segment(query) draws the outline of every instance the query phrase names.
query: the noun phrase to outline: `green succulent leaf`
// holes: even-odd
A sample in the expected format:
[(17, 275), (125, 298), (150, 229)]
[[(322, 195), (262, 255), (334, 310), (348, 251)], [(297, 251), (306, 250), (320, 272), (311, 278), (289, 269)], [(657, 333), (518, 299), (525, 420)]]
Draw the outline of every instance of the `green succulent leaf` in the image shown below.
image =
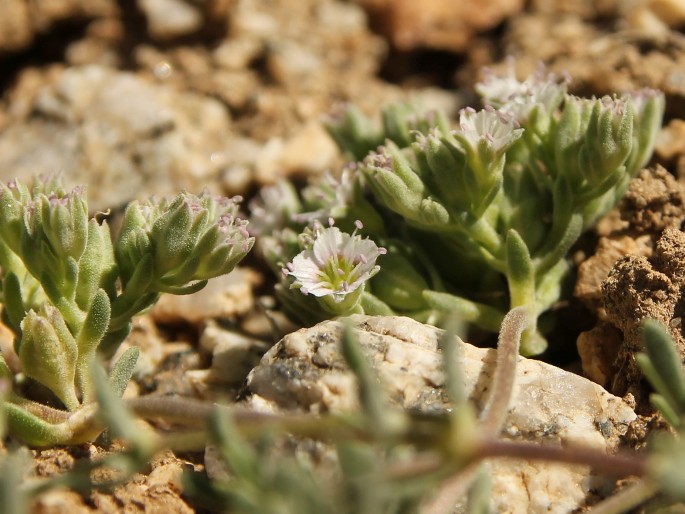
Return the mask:
[(10, 271), (6, 273), (2, 281), (3, 300), (3, 307), (12, 326), (17, 331), (26, 313), (22, 287), (19, 278), (16, 273)]
[(111, 315), (111, 309), (109, 297), (103, 289), (99, 289), (96, 293), (91, 304), (78, 336), (77, 343), (79, 355), (88, 355), (93, 353), (105, 335), (109, 327)]
[(136, 364), (140, 353), (140, 349), (136, 347), (130, 347), (121, 355), (112, 368), (109, 377), (109, 387), (118, 397), (122, 397), (135, 370)]
[(685, 377), (682, 370), (681, 360), (676, 350), (671, 336), (663, 326), (654, 320), (647, 319), (643, 322), (642, 331), (646, 357), (639, 357), (637, 362), (648, 379), (670, 409), (680, 420), (685, 416)]

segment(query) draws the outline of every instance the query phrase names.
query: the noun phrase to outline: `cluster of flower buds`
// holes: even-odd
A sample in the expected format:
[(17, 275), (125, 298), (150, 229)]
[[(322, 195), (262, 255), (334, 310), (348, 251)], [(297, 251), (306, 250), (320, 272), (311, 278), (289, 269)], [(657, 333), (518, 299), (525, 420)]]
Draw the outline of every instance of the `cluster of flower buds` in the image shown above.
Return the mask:
[[(188, 287), (194, 288), (194, 284), (230, 272), (251, 248), (254, 240), (247, 232), (247, 221), (238, 217), (239, 196), (232, 199), (213, 196), (206, 192), (198, 197), (184, 192), (173, 199), (151, 199), (143, 203), (133, 202), (126, 209), (120, 235), (114, 247), (124, 288), (131, 287), (159, 292), (184, 293)], [(143, 286), (136, 281), (143, 280), (149, 282)]]
[[(252, 247), (254, 240), (246, 230), (247, 221), (238, 218), (238, 199), (215, 197), (205, 193), (199, 197), (184, 192), (173, 199), (152, 200), (142, 203), (135, 202), (126, 209), (122, 230), (114, 242), (107, 223), (90, 217), (84, 187), (66, 191), (57, 180), (35, 181), (31, 188), (15, 180), (0, 186), (0, 266), (2, 270), (2, 298), (4, 319), (15, 333), (15, 349), (24, 374), (49, 389), (69, 411), (74, 411), (93, 400), (92, 368), (96, 352), (113, 353), (129, 332), (132, 316), (149, 307), (165, 292), (181, 294), (198, 290), (211, 278), (230, 272)], [(15, 427), (41, 426), (41, 422), (19, 406), (9, 410)], [(55, 442), (50, 433), (58, 429), (42, 426), (44, 440)], [(0, 371), (9, 369), (0, 355)]]

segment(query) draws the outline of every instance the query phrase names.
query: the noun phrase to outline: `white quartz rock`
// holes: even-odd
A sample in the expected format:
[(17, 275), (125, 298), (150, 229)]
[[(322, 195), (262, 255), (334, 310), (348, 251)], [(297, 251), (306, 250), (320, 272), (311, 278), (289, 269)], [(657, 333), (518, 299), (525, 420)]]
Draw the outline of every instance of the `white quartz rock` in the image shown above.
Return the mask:
[[(637, 415), (626, 403), (587, 379), (535, 360), (520, 358), (513, 398), (503, 434), (506, 438), (552, 444), (591, 446), (601, 452), (612, 452), (617, 449), (620, 437)], [(248, 377), (246, 404), (262, 410), (298, 410), (308, 412), (334, 412), (357, 408), (356, 383), (339, 352), (341, 321), (328, 321), (288, 335), (265, 354), (261, 362)], [(394, 403), (405, 408), (426, 411), (444, 410), (448, 407), (438, 342), (443, 331), (404, 317), (381, 317), (353, 316), (349, 319), (358, 330), (359, 339)], [(535, 462), (497, 460), (489, 463), (492, 474), (492, 507), (494, 512), (529, 513), (564, 513), (582, 507), (590, 493), (611, 491), (612, 479), (594, 475), (590, 469)], [(465, 343), (461, 347), (464, 384), (469, 396), (479, 409), (487, 399), (496, 353), (493, 349), (481, 349)]]

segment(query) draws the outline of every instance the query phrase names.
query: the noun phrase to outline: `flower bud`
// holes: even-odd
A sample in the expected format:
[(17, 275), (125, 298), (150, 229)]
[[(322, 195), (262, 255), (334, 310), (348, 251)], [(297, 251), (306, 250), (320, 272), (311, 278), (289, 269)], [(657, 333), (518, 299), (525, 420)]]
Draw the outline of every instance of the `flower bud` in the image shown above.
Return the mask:
[(151, 201), (141, 203), (134, 201), (128, 205), (125, 211), (121, 229), (114, 245), (115, 256), (123, 286), (126, 286), (133, 275), (140, 261), (146, 256), (151, 255), (152, 247), (149, 234), (152, 223), (158, 214), (156, 205)]
[(438, 201), (429, 197), (421, 200), (419, 207), (413, 221), (419, 226), (427, 230), (440, 232), (455, 228), (449, 225), (454, 221), (445, 207)]
[(74, 381), (78, 354), (77, 344), (60, 313), (55, 307), (45, 304), (39, 313), (32, 310), (28, 312), (21, 324), (22, 335), (18, 351), (18, 355), (25, 374), (49, 388), (65, 405), (70, 411), (78, 407), (78, 400), (76, 396)]
[(386, 107), (382, 112), (382, 116), (385, 138), (390, 140), (400, 147), (407, 147), (412, 142), (413, 138), (411, 132), (413, 128), (412, 123), (417, 114), (416, 106), (409, 102), (399, 102)]
[(350, 209), (355, 209), (355, 192), (358, 186), (355, 164), (345, 167), (337, 178), (327, 171), (319, 179), (302, 190), (304, 212), (293, 214), (291, 218), (297, 223), (310, 223), (315, 220), (324, 223), (330, 218), (338, 220), (347, 216)]
[(653, 151), (657, 135), (661, 127), (665, 106), (664, 94), (660, 91), (653, 89), (647, 88), (627, 94), (622, 97), (632, 105), (634, 110), (633, 125), (633, 146), (626, 164), (628, 174), (633, 177), (646, 165)]
[(68, 194), (59, 186), (47, 194), (43, 192), (48, 185), (53, 185), (53, 182), (45, 183), (38, 181), (32, 198), (25, 195), (22, 199), (21, 208), (23, 219), (18, 247), (15, 251), (28, 271), (42, 282), (46, 292), (53, 302), (60, 296), (73, 298), (78, 272), (78, 262), (84, 251), (88, 235), (88, 208), (82, 188), (76, 188)]
[(203, 234), (191, 257), (198, 260), (198, 268), (190, 280), (204, 280), (228, 273), (234, 269), (238, 262), (242, 260), (251, 249), (254, 243), (254, 238), (250, 237), (247, 229), (248, 221), (229, 215), (224, 215)]
[(89, 216), (87, 203), (85, 197), (85, 189), (78, 187), (65, 195), (60, 195), (55, 192), (51, 192), (47, 195), (41, 195), (36, 199), (42, 212), (40, 218), (41, 228), (58, 258), (72, 257), (78, 262), (85, 248), (88, 235), (88, 224)]
[(391, 143), (384, 147), (379, 148), (379, 153), (371, 153), (363, 162), (360, 167), (360, 171), (369, 178), (368, 182), (369, 186), (380, 201), (386, 206), (396, 212), (410, 219), (416, 219), (426, 189), (421, 179), (412, 168), (408, 160), (395, 145)]
[(412, 146), (424, 181), (433, 196), (439, 199), (442, 206), (447, 206), (452, 213), (468, 213), (476, 219), (480, 217), (494, 199), (502, 184), (502, 176), (501, 169), (497, 170), (493, 168), (490, 173), (483, 173), (467, 164), (467, 157), (457, 140), (449, 135), (445, 136), (438, 131), (434, 130), (425, 135), (419, 135)]
[(463, 151), (451, 141), (443, 137), (439, 131), (434, 130), (425, 135), (418, 135), (412, 146), (424, 180), (431, 192), (445, 204), (455, 211), (470, 211), (475, 200), (477, 200), (478, 188), (471, 172), (466, 166), (466, 160)]
[(345, 104), (338, 107), (334, 113), (325, 122), (325, 126), (328, 132), (343, 152), (350, 154), (355, 161), (361, 160), (373, 149), (380, 145), (383, 141), (383, 136), (380, 130), (353, 105), (349, 104)]
[(257, 238), (256, 242), (259, 251), (275, 274), (280, 274), (284, 263), (292, 260), (302, 249), (299, 243), (298, 234), (292, 229), (286, 228), (282, 230), (274, 231), (271, 235), (267, 235)]
[(383, 110), (382, 115), (385, 138), (391, 140), (400, 148), (408, 147), (414, 139), (414, 133), (421, 133), (426, 134), (432, 129), (437, 128), (446, 133), (450, 130), (449, 122), (443, 112), (435, 110), (427, 110), (421, 107), (420, 103), (415, 100), (413, 101), (401, 102), (390, 105)]
[(587, 152), (587, 163), (586, 176), (590, 184), (600, 184), (611, 173), (624, 164), (632, 147), (633, 139), (633, 109), (631, 104), (623, 100), (606, 96), (595, 101), (585, 136), (585, 152)]
[(152, 259), (153, 249), (151, 234), (153, 226), (168, 207), (168, 201), (164, 199), (160, 201), (153, 197), (144, 202), (134, 201), (127, 206), (119, 234), (114, 245), (114, 250), (121, 280), (125, 288), (134, 276), (142, 262)]
[(58, 174), (50, 174), (47, 176), (43, 176), (35, 177), (33, 181), (30, 193), (33, 198), (37, 198), (41, 195), (46, 195), (55, 194), (60, 197), (63, 197), (67, 195), (61, 176)]
[(300, 224), (311, 224), (315, 221), (324, 224), (333, 218), (338, 226), (347, 231), (353, 231), (355, 220), (362, 219), (370, 232), (380, 235), (385, 231), (384, 221), (365, 194), (362, 177), (356, 163), (349, 163), (337, 177), (327, 172), (312, 184), (302, 190), (303, 204), (303, 212), (291, 215), (291, 221)]
[(187, 286), (190, 282), (209, 279), (230, 272), (252, 247), (255, 239), (250, 237), (246, 228), (247, 222), (237, 217), (238, 205), (236, 199), (217, 197), (204, 193), (199, 197), (183, 192), (167, 207), (165, 202), (160, 203), (157, 210), (158, 216), (153, 222), (149, 237), (154, 267), (154, 287), (159, 291), (173, 291)]
[(587, 163), (580, 161), (586, 154), (580, 154), (593, 110), (595, 101), (575, 97), (568, 95), (565, 101), (563, 110), (554, 135), (554, 166), (551, 172), (555, 174), (564, 175), (568, 180), (574, 190), (580, 189), (584, 182)]
[(606, 96), (600, 99), (584, 99), (568, 96), (555, 134), (555, 161), (557, 172), (566, 175), (575, 194), (588, 198), (598, 196), (593, 191), (606, 192), (607, 179), (614, 183), (619, 181), (615, 173), (625, 174), (624, 166), (633, 146), (634, 109), (631, 103), (621, 99)]
[(13, 252), (19, 252), (20, 242), (23, 226), (23, 209), (21, 199), (20, 188), (26, 188), (20, 185), (17, 181), (13, 180), (5, 184), (0, 182), (0, 234), (3, 244), (7, 245)]
[(90, 219), (88, 227), (88, 239), (86, 247), (79, 262), (78, 279), (75, 300), (81, 310), (88, 310), (92, 301), (98, 289), (103, 288), (111, 297), (115, 296), (118, 273), (109, 226), (105, 221), (101, 225), (94, 219)]
[(176, 197), (174, 201), (163, 210), (153, 224), (150, 234), (150, 238), (154, 255), (155, 273), (157, 278), (163, 277), (187, 261), (197, 241), (199, 234), (206, 225), (208, 217), (208, 212), (200, 206), (197, 200), (184, 192)]

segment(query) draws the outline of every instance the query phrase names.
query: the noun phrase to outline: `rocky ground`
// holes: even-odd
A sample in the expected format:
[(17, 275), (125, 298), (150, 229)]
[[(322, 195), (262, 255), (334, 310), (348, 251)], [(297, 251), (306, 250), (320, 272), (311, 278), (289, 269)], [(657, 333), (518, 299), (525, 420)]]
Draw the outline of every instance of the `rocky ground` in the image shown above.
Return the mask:
[[(510, 436), (586, 443), (609, 449), (620, 447), (651, 420), (644, 387), (634, 363), (637, 322), (647, 315), (667, 323), (685, 357), (685, 339), (682, 333), (685, 234), (680, 230), (685, 219), (685, 46), (685, 7), (677, 0), (468, 1), (444, 0), (3, 0), (0, 29), (0, 180), (59, 171), (70, 185), (87, 184), (93, 210), (119, 209), (132, 199), (206, 188), (221, 194), (251, 196), (259, 187), (285, 176), (297, 180), (341, 165), (341, 157), (320, 123), (340, 102), (353, 102), (369, 115), (393, 100), (417, 94), (452, 113), (473, 100), (472, 88), (483, 66), (502, 67), (507, 55), (515, 55), (517, 71), (525, 75), (542, 62), (552, 71), (571, 74), (570, 92), (594, 96), (644, 87), (658, 88), (666, 93), (666, 114), (652, 169), (641, 173), (618, 211), (607, 217), (573, 254), (579, 270), (571, 311), (583, 320), (559, 335), (569, 342), (578, 338), (578, 351), (564, 363), (589, 380), (542, 363), (527, 363), (522, 372), (537, 378), (522, 383), (506, 432)], [(142, 346), (141, 366), (127, 394), (180, 394), (207, 400), (232, 400), (250, 372), (281, 335), (297, 329), (279, 314), (260, 263), (251, 258), (239, 269), (192, 297), (164, 298), (149, 315), (140, 318), (128, 343)], [(260, 408), (297, 407), (312, 412), (352, 406), (347, 375), (337, 371), (336, 357), (321, 347), (313, 353), (303, 342), (318, 338), (325, 327), (278, 343), (252, 373), (245, 399)], [(97, 492), (88, 497), (62, 490), (43, 495), (34, 506), (35, 512), (196, 512), (199, 508), (183, 496), (180, 473), (212, 466), (201, 455), (178, 457), (168, 452), (113, 493)], [(405, 406), (421, 400), (424, 408), (441, 408), (441, 379), (436, 363), (435, 333), (424, 325), (399, 328), (406, 320), (387, 326), (363, 325), (383, 349), (382, 372), (392, 383), (404, 361), (422, 364), (393, 388), (396, 401)], [(510, 469), (497, 477), (495, 488), (528, 492), (503, 501), (514, 512), (569, 512), (612, 492), (613, 484), (598, 483), (585, 470), (554, 473), (538, 469)], [(75, 448), (34, 451), (34, 475), (47, 477), (109, 450), (95, 444)], [(271, 367), (279, 358), (298, 365), (318, 391), (304, 396), (290, 383), (275, 389)], [(592, 398), (576, 405), (537, 402), (542, 391), (557, 397)], [(473, 349), (473, 382), (490, 358), (486, 350)], [(537, 474), (556, 477), (531, 495)], [(408, 332), (426, 343), (407, 350)]]

